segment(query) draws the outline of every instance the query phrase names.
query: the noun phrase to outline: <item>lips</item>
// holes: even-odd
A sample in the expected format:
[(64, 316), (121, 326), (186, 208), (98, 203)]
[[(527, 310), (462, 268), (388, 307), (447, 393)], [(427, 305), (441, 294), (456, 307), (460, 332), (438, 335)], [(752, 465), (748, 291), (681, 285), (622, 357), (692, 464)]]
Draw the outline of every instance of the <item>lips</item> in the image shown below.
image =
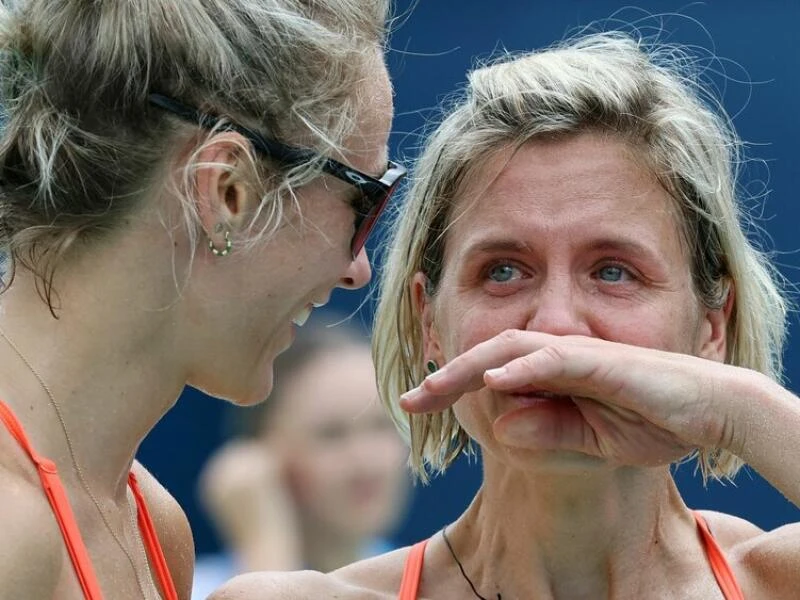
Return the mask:
[(512, 395), (518, 395), (552, 397), (561, 395), (536, 386), (530, 385), (506, 391)]
[(528, 387), (506, 392), (518, 402), (525, 406), (533, 405), (544, 402), (572, 402), (574, 398), (570, 395), (560, 394), (538, 388)]

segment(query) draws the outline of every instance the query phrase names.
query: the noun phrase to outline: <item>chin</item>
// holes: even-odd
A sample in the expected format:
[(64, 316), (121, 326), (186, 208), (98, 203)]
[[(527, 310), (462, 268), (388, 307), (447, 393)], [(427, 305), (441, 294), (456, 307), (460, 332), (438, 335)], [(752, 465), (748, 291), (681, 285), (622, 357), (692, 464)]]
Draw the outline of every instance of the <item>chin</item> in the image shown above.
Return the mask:
[(271, 366), (267, 373), (252, 385), (244, 388), (240, 385), (246, 381), (244, 377), (232, 382), (217, 381), (212, 383), (202, 384), (190, 384), (207, 395), (227, 401), (237, 406), (245, 407), (257, 405), (265, 401), (271, 393), (273, 386), (273, 374)]

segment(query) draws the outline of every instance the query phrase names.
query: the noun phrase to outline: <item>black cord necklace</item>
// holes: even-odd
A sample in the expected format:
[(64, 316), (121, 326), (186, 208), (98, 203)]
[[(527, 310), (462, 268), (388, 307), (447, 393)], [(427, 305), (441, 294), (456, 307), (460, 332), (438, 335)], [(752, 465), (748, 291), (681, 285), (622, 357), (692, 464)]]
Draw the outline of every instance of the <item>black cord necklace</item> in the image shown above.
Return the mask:
[[(446, 534), (446, 526), (442, 531), (443, 538), (449, 550), (451, 555), (458, 566), (463, 577), (469, 585), (475, 596), (481, 600), (489, 600), (477, 592), (473, 583), (467, 575), (452, 546)], [(497, 600), (502, 600), (501, 594), (497, 592)]]

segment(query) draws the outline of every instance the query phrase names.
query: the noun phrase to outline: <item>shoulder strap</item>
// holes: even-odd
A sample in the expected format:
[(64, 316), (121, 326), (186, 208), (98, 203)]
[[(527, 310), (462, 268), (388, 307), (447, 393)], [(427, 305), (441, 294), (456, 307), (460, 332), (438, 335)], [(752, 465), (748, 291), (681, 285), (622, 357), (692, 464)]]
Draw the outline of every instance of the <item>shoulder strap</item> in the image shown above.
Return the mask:
[(713, 537), (706, 521), (699, 512), (693, 510), (693, 513), (711, 568), (721, 590), (726, 600), (744, 600), (744, 596), (724, 555)]
[(424, 559), (424, 555), (428, 540), (426, 539), (414, 545), (411, 549), (406, 560), (398, 598), (398, 600), (417, 600), (418, 593), (422, 572)]
[(29, 441), (22, 426), (9, 407), (0, 400), (0, 418), (12, 435), (29, 456), (36, 467), (45, 492), (56, 518), (85, 598), (89, 600), (102, 600), (103, 596), (87, 550), (84, 543), (67, 495), (59, 476), (55, 464), (50, 460), (36, 453)]
[(178, 595), (153, 523), (137, 481), (135, 476), (131, 471), (128, 478), (129, 485), (134, 495), (137, 507), (137, 518), (139, 527), (148, 555), (154, 566), (165, 600), (178, 600)]

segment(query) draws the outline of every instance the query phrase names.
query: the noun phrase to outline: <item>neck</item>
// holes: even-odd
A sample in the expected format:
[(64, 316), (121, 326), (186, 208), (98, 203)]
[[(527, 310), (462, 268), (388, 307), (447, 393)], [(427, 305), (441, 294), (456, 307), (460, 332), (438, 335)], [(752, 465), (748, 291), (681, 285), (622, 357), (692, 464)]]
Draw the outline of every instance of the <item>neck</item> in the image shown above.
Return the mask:
[(682, 501), (667, 468), (651, 469), (616, 468), (588, 465), (584, 471), (521, 473), (486, 459), (484, 485), (467, 511), (448, 531), (448, 535), (466, 572), (480, 594), (493, 600), (499, 591), (505, 597), (565, 598), (643, 597), (655, 578), (679, 575), (690, 560), (702, 559), (693, 520)]
[[(37, 451), (55, 461), (68, 487), (75, 482), (76, 468), (81, 469), (87, 482), (98, 496), (124, 497), (128, 473), (141, 440), (176, 400), (184, 383), (170, 356), (158, 342), (169, 329), (169, 312), (146, 310), (135, 290), (104, 285), (101, 272), (98, 279), (57, 287), (60, 309), (56, 320), (38, 295), (31, 275), (20, 269), (11, 287), (2, 297), (0, 328), (8, 339), (0, 339), (0, 398), (16, 412)], [(73, 446), (70, 454), (67, 436)]]

